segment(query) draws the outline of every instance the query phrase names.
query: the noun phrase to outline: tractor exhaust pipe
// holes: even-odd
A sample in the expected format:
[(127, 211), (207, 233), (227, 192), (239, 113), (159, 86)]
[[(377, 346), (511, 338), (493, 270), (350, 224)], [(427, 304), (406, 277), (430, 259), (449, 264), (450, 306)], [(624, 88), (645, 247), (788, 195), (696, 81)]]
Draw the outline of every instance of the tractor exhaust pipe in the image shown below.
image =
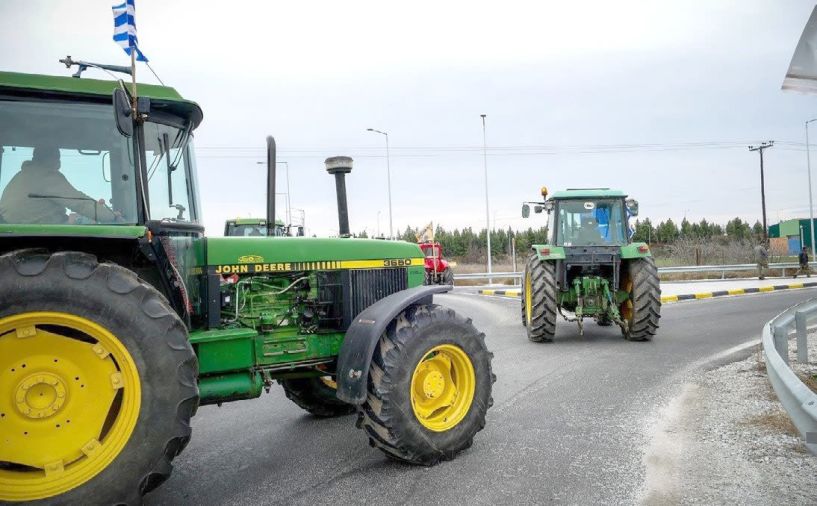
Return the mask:
[(267, 211), (266, 215), (267, 237), (275, 236), (275, 222), (276, 200), (276, 144), (273, 136), (267, 136), (266, 140), (267, 148)]
[(352, 157), (343, 156), (329, 157), (325, 160), (325, 164), (327, 172), (335, 176), (339, 226), (339, 237), (350, 237), (350, 233), (348, 213), (347, 198), (345, 182), (345, 175), (351, 172), (353, 161)]

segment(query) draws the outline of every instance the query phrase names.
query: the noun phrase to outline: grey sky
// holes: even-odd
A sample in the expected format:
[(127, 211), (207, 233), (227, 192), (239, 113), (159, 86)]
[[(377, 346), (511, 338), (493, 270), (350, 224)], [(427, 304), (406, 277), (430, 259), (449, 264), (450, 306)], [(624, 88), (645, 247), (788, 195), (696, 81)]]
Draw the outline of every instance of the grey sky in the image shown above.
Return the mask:
[[(395, 230), (432, 221), (450, 227), (485, 226), (481, 113), (487, 114), (491, 213), (498, 227), (542, 225), (518, 218), (521, 200), (536, 199), (539, 187), (613, 186), (623, 189), (639, 199), (644, 217), (706, 219), (724, 222), (737, 215), (752, 221), (760, 217), (758, 159), (745, 145), (774, 138), (779, 143), (767, 152), (767, 205), (770, 223), (808, 213), (803, 122), (817, 115), (817, 97), (781, 92), (780, 86), (798, 39), (814, 5), (813, 0), (633, 2), (190, 2), (137, 0), (137, 24), (142, 48), (163, 80), (202, 105), (206, 117), (196, 136), (205, 221), (209, 234), (220, 234), (225, 217), (263, 215), (263, 142), (267, 133), (277, 137), (280, 160), (289, 162), (293, 207), (305, 209), (310, 233), (331, 234), (337, 227), (333, 180), (323, 171), (323, 158), (335, 155), (353, 155), (356, 167), (348, 180), (351, 230), (376, 233), (379, 210), (381, 233), (388, 230), (384, 138), (366, 131), (367, 126), (390, 132)], [(128, 59), (112, 40), (111, 1), (4, 0), (0, 5), (0, 66), (3, 70), (68, 75), (56, 59), (66, 56), (127, 65)], [(140, 67), (140, 81), (156, 82), (146, 69)]]

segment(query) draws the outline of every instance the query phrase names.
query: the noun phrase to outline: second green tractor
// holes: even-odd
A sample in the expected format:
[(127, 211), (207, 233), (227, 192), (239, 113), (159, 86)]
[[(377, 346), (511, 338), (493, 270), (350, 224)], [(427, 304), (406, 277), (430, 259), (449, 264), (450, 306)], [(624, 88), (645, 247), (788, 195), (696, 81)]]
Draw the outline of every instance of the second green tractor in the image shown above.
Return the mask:
[(625, 339), (633, 341), (650, 341), (659, 327), (661, 303), (658, 273), (648, 244), (631, 241), (628, 219), (638, 215), (638, 203), (621, 191), (604, 188), (592, 189), (573, 189), (557, 192), (548, 198), (547, 188), (541, 188), (542, 201), (523, 203), (522, 216), (528, 218), (532, 206), (535, 213), (545, 212), (548, 217), (546, 244), (534, 244), (527, 259), (522, 280), (521, 303), (522, 320), (530, 340), (536, 342), (552, 341), (556, 332), (557, 316), (576, 323), (582, 335), (586, 319), (592, 319), (600, 326), (618, 325)]

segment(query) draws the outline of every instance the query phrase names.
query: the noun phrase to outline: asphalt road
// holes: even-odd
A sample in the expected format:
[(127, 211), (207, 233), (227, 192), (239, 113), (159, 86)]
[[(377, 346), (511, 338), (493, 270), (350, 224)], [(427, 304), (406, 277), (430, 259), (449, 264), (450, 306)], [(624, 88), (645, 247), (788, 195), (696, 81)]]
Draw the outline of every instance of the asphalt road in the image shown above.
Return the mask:
[(648, 421), (658, 407), (676, 394), (685, 374), (725, 350), (758, 339), (762, 324), (790, 305), (817, 294), (817, 288), (663, 305), (660, 333), (652, 342), (632, 343), (622, 340), (618, 329), (587, 324), (584, 337), (578, 336), (574, 324), (559, 322), (555, 343), (535, 344), (527, 340), (520, 322), (519, 301), (462, 294), (439, 296), (435, 300), (469, 316), (487, 335), (488, 346), (495, 353), (494, 370), (498, 377), (486, 428), (477, 435), (473, 447), (455, 460), (428, 469), (389, 462), (379, 451), (369, 447), (363, 432), (354, 428), (354, 416), (328, 420), (314, 419), (287, 400), (279, 386), (259, 399), (201, 408), (193, 421), (193, 440), (176, 462), (174, 473), (167, 483), (146, 498), (146, 504), (456, 504), (631, 503), (637, 500), (644, 475), (643, 452), (648, 440)]

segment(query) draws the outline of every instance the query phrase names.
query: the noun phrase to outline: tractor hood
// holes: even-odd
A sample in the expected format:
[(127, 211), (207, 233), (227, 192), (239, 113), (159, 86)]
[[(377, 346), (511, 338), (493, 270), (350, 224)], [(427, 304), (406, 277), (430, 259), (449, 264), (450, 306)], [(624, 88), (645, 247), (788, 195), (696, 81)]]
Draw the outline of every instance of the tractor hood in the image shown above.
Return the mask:
[(364, 239), (339, 239), (292, 237), (223, 237), (225, 238), (206, 238), (206, 264), (209, 271), (222, 274), (311, 270), (363, 269), (395, 267), (424, 266), (424, 258), (418, 244)]

